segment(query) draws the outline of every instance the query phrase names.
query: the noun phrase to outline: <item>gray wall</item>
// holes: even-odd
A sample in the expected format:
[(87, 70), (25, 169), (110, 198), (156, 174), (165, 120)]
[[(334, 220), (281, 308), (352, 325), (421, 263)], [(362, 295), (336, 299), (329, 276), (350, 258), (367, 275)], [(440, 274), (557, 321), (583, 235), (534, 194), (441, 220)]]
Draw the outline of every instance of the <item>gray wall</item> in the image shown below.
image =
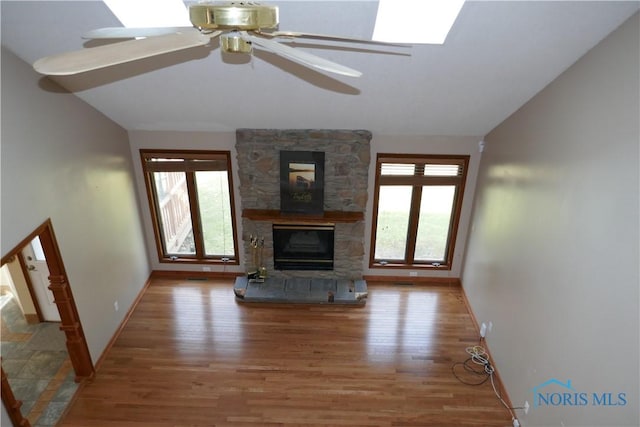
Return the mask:
[[(41, 79), (29, 66), (3, 48), (2, 53), (2, 79), (1, 216), (1, 250), (3, 256), (47, 219), (51, 219), (94, 363), (102, 353), (150, 274), (137, 200), (126, 131), (73, 95), (65, 93), (51, 83)], [(114, 300), (119, 302), (120, 311), (114, 311)]]
[[(575, 392), (554, 384), (543, 388), (541, 392), (586, 393), (588, 403), (575, 406), (538, 406), (520, 418), (525, 426), (579, 425), (584, 426), (638, 425), (639, 301), (639, 92), (639, 20), (638, 13), (487, 136), (477, 184), (476, 202), (463, 276), (464, 288), (478, 322), (493, 322), (493, 328), (486, 339), (514, 405), (534, 404), (534, 387), (554, 378), (564, 383), (570, 379)], [(626, 393), (626, 406), (593, 406), (593, 393), (613, 393), (613, 403), (619, 403), (617, 393)]]

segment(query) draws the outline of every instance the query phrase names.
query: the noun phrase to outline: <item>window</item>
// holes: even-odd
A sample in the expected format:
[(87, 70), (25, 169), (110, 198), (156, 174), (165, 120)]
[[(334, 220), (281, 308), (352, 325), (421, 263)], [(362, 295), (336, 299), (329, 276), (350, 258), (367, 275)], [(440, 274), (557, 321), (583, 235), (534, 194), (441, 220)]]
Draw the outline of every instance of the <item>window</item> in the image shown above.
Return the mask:
[(379, 154), (376, 163), (376, 177), (370, 267), (409, 268), (441, 268), (450, 269), (454, 248), (455, 239), (462, 203), (462, 198), (469, 156), (443, 156)]
[(150, 205), (159, 257), (161, 262), (199, 262), (212, 263), (221, 262), (238, 264), (236, 231), (229, 152), (156, 150), (141, 150), (143, 169)]

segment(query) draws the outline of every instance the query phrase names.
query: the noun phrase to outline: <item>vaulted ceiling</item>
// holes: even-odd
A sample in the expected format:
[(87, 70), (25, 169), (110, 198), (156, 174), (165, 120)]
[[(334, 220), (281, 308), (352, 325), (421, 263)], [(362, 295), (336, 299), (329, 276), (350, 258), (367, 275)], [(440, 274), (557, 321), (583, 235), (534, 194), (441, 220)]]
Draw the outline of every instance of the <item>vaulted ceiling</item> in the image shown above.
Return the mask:
[[(255, 51), (253, 56), (220, 54), (218, 43), (55, 80), (126, 129), (233, 131), (237, 128), (333, 128), (366, 129), (378, 134), (419, 135), (484, 135), (515, 111), (638, 10), (640, 1), (583, 1), (468, 1), (464, 6), (444, 45), (415, 45), (410, 48), (377, 47), (357, 44), (298, 41), (296, 47), (363, 72), (361, 78), (343, 77), (316, 72), (266, 52)], [(101, 1), (3, 1), (1, 5), (2, 45), (30, 64), (41, 57), (94, 45), (81, 39), (81, 34), (95, 28), (121, 25)], [(292, 0), (267, 2), (280, 7), (280, 29), (371, 39), (377, 9), (377, 1), (315, 1)]]

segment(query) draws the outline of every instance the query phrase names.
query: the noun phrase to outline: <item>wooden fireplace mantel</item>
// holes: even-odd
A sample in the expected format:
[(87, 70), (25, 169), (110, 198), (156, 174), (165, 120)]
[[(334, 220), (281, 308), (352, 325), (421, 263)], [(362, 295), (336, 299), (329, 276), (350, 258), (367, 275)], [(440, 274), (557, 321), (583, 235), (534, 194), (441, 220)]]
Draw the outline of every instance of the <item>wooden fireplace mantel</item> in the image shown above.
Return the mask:
[(364, 213), (352, 211), (326, 211), (322, 214), (315, 215), (291, 213), (284, 213), (279, 210), (251, 209), (244, 209), (241, 216), (255, 221), (290, 222), (298, 223), (302, 222), (309, 223), (353, 223), (364, 220)]

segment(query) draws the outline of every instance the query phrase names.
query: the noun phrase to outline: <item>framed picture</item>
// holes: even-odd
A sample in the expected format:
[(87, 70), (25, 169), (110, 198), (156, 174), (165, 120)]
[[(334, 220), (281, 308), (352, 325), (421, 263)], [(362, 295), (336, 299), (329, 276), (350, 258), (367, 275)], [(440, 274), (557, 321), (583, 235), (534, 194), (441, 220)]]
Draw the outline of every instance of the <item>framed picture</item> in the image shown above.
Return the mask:
[(298, 151), (280, 151), (280, 184), (281, 212), (286, 213), (315, 214), (322, 214), (324, 210), (323, 202), (324, 196), (324, 152)]

